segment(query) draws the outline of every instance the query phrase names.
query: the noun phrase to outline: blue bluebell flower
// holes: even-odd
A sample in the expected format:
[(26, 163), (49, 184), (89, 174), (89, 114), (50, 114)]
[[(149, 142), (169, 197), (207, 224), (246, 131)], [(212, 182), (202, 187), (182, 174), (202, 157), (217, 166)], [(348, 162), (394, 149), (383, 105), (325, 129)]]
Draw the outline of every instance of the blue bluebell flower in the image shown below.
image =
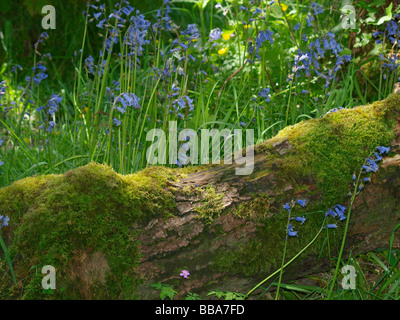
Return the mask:
[(313, 16), (310, 14), (308, 14), (306, 19), (308, 27), (311, 27), (312, 25), (312, 21), (313, 21), (315, 20)]
[(337, 215), (337, 213), (331, 209), (329, 209), (325, 214), (325, 216), (329, 216), (336, 217)]
[(222, 35), (222, 30), (221, 32), (220, 28), (216, 28), (216, 29), (211, 30), (210, 35), (209, 34), (210, 41), (216, 41), (220, 39)]
[(381, 161), (382, 160), (382, 156), (380, 155), (376, 152), (374, 152), (375, 156), (375, 161)]
[(307, 206), (306, 205), (306, 200), (304, 199), (298, 199), (296, 202), (303, 207)]
[(396, 22), (393, 20), (392, 20), (388, 22), (386, 26), (386, 31), (387, 31), (389, 35), (397, 35), (398, 26)]
[(55, 125), (55, 122), (53, 121), (49, 121), (48, 125), (49, 123), (49, 125), (47, 129), (45, 130), (47, 131), (51, 133), (52, 133)]
[(323, 9), (322, 9), (321, 5), (318, 4), (314, 2), (312, 4), (312, 8), (314, 11), (314, 15), (317, 16), (319, 14), (323, 13)]
[(265, 98), (266, 103), (271, 101), (270, 96), (270, 88), (265, 88), (261, 90), (258, 94), (260, 97)]
[(290, 218), (290, 220), (295, 219), (295, 221), (300, 222), (301, 222), (301, 226), (306, 220), (307, 219), (303, 216), (304, 217), (294, 217)]
[(294, 231), (293, 228), (294, 227), (290, 224), (289, 224), (287, 232), (287, 235), (291, 237), (295, 236), (298, 237), (298, 231)]
[(327, 229), (325, 228), (332, 229), (336, 229), (337, 227), (337, 225), (335, 224), (327, 224), (327, 226), (323, 228)]
[(361, 167), (367, 171), (365, 172), (377, 172), (377, 171), (379, 167), (376, 163), (375, 160), (369, 157), (369, 158), (366, 159), (366, 162), (369, 163), (364, 165)]
[(7, 216), (4, 217), (3, 215), (0, 215), (0, 222), (3, 221), (2, 224), (2, 226), (7, 226), (9, 225), (9, 221), (11, 219)]
[(376, 148), (378, 149), (378, 150), (381, 155), (385, 153), (388, 154), (390, 150), (390, 147), (386, 147), (380, 146)]
[(62, 100), (62, 96), (60, 95), (53, 94), (49, 100), (47, 105), (49, 109), (48, 112), (51, 116), (55, 114), (57, 112), (59, 104), (60, 104)]
[(283, 208), (287, 210), (289, 213), (291, 208), (289, 203), (290, 202), (286, 203), (287, 204), (283, 205)]
[(118, 120), (117, 118), (113, 118), (113, 121), (114, 123), (117, 127), (121, 125), (122, 121)]

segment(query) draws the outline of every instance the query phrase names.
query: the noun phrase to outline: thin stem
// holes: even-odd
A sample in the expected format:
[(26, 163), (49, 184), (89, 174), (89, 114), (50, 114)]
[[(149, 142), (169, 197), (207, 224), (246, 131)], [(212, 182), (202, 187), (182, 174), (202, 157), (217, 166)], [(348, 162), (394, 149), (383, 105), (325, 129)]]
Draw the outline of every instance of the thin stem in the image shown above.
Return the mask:
[(246, 294), (245, 298), (246, 298), (253, 292), (263, 284), (270, 279), (276, 275), (280, 271), (288, 266), (294, 261), (308, 248), (313, 244), (320, 234), (322, 232), (325, 222), (326, 219), (324, 219), (322, 225), (320, 229), (313, 239), (301, 250), (291, 259), (285, 264), (280, 268), (263, 280), (254, 287)]
[(288, 217), (286, 227), (286, 231), (284, 247), (283, 252), (282, 260), (281, 265), (280, 272), (277, 289), (275, 297), (275, 300), (278, 300), (280, 288), (283, 272), (283, 267), (286, 255), (287, 243), (287, 236), (289, 229), (290, 219), (292, 208), (291, 206), (288, 215)]

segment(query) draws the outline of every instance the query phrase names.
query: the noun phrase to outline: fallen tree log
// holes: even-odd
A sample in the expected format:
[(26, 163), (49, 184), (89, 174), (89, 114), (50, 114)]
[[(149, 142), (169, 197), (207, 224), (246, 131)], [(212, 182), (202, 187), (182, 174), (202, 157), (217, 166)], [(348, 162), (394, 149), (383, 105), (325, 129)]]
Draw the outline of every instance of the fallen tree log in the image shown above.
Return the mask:
[[(0, 214), (10, 216), (10, 225), (2, 229), (2, 236), (8, 246), (18, 284), (14, 284), (5, 259), (1, 260), (0, 288), (3, 297), (19, 299), (119, 299), (134, 298), (141, 299), (158, 298), (158, 293), (150, 284), (159, 283), (172, 285), (182, 299), (188, 292), (198, 293), (203, 298), (213, 289), (233, 291), (245, 293), (261, 280), (280, 267), (284, 242), (287, 241), (287, 260), (293, 257), (313, 239), (320, 230), (329, 224), (336, 223), (337, 229), (323, 229), (316, 241), (285, 270), (284, 281), (327, 269), (332, 266), (329, 258), (337, 257), (346, 221), (324, 215), (328, 210), (338, 204), (348, 207), (353, 185), (352, 174), (359, 171), (366, 157), (378, 146), (391, 146), (390, 154), (383, 158), (379, 169), (356, 197), (353, 205), (345, 249), (345, 256), (387, 247), (394, 227), (400, 220), (400, 95), (394, 94), (386, 99), (370, 105), (328, 113), (320, 119), (308, 120), (284, 129), (275, 137), (255, 146), (254, 172), (246, 176), (235, 176), (236, 165), (215, 165), (177, 169), (151, 167), (138, 173), (124, 176), (116, 173), (108, 166), (94, 163), (57, 175), (38, 176), (26, 178), (0, 190)], [(285, 228), (289, 213), (281, 207), (286, 203), (298, 199), (306, 199), (306, 206), (295, 205), (290, 213), (292, 217), (306, 217), (305, 223), (291, 220), (298, 237), (288, 237)], [(57, 286), (50, 296), (41, 286), (44, 275), (40, 272), (45, 265), (55, 266)], [(186, 280), (179, 276), (183, 268), (191, 274)], [(400, 242), (397, 236), (392, 248), (400, 248)]]

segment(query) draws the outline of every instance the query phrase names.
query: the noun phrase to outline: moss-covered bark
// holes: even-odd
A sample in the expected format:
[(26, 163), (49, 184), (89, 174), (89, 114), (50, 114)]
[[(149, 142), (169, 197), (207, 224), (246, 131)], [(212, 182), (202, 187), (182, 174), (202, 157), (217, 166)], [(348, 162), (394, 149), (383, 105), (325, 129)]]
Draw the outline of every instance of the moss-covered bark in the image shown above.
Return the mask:
[[(0, 190), (0, 214), (10, 216), (10, 226), (2, 229), (2, 235), (8, 245), (19, 286), (14, 286), (5, 259), (1, 260), (0, 288), (3, 297), (31, 299), (92, 299), (153, 298), (158, 294), (149, 286), (156, 282), (170, 283), (182, 294), (189, 291), (203, 293), (213, 289), (236, 291), (246, 291), (279, 266), (286, 234), (287, 213), (281, 206), (292, 199), (307, 199), (307, 207), (296, 206), (292, 215), (307, 217), (305, 224), (292, 222), (300, 237), (289, 238), (287, 258), (291, 258), (311, 240), (326, 221), (324, 213), (337, 203), (347, 206), (352, 174), (359, 169), (367, 155), (378, 145), (392, 145), (392, 153), (383, 160), (382, 167), (357, 198), (349, 229), (347, 252), (352, 249), (356, 252), (373, 249), (386, 245), (393, 227), (400, 222), (400, 160), (399, 155), (400, 133), (400, 95), (392, 95), (387, 99), (367, 106), (330, 113), (319, 119), (306, 121), (282, 130), (277, 136), (256, 146), (254, 172), (248, 176), (235, 176), (235, 165), (205, 166), (199, 168), (173, 169), (153, 167), (131, 175), (119, 175), (108, 166), (92, 163), (59, 175), (51, 175), (26, 178)], [(290, 279), (311, 272), (327, 263), (326, 257), (335, 255), (342, 235), (344, 222), (339, 222), (337, 229), (325, 230), (317, 240), (284, 274)], [(52, 295), (45, 294), (41, 287), (43, 265), (53, 265), (57, 271), (57, 288)], [(191, 271), (190, 279), (182, 279), (178, 275), (183, 268)]]

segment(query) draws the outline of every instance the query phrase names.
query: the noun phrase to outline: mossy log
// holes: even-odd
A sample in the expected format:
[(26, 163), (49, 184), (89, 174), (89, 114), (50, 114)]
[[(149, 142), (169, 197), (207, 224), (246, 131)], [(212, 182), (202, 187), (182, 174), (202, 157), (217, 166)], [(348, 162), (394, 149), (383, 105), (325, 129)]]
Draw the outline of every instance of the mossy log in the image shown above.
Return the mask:
[[(206, 293), (214, 289), (233, 291), (245, 293), (261, 280), (280, 267), (284, 244), (287, 240), (287, 260), (294, 256), (312, 240), (325, 222), (325, 212), (337, 204), (349, 206), (353, 172), (358, 172), (366, 157), (378, 146), (391, 146), (391, 152), (383, 158), (379, 169), (356, 197), (352, 210), (345, 249), (345, 256), (387, 247), (393, 230), (400, 221), (400, 95), (394, 94), (386, 99), (369, 105), (329, 113), (320, 119), (308, 120), (282, 130), (277, 136), (255, 146), (254, 172), (246, 176), (235, 175), (235, 165), (214, 165), (176, 169), (155, 166), (130, 175), (118, 175), (109, 166), (93, 163), (69, 171), (64, 174), (28, 177), (0, 190), (0, 214), (10, 216), (10, 225), (1, 231), (9, 250), (18, 285), (14, 285), (6, 260), (1, 257), (0, 289), (2, 297), (20, 299), (140, 299), (157, 298), (158, 292), (150, 285), (159, 282), (172, 285), (182, 299), (189, 292), (194, 292), (206, 299)], [(346, 220), (337, 222), (337, 229), (324, 229), (315, 242), (285, 270), (284, 281), (331, 268), (330, 259), (337, 256)], [(285, 230), (288, 214), (281, 205), (295, 199), (306, 199), (307, 206), (294, 206), (292, 216), (304, 216), (307, 220), (302, 224), (292, 220), (299, 237), (288, 237)], [(57, 288), (51, 295), (42, 290), (43, 265), (53, 265), (56, 269)], [(183, 279), (179, 274), (183, 268), (190, 272), (189, 279)], [(400, 248), (399, 238), (395, 237), (393, 248)]]

